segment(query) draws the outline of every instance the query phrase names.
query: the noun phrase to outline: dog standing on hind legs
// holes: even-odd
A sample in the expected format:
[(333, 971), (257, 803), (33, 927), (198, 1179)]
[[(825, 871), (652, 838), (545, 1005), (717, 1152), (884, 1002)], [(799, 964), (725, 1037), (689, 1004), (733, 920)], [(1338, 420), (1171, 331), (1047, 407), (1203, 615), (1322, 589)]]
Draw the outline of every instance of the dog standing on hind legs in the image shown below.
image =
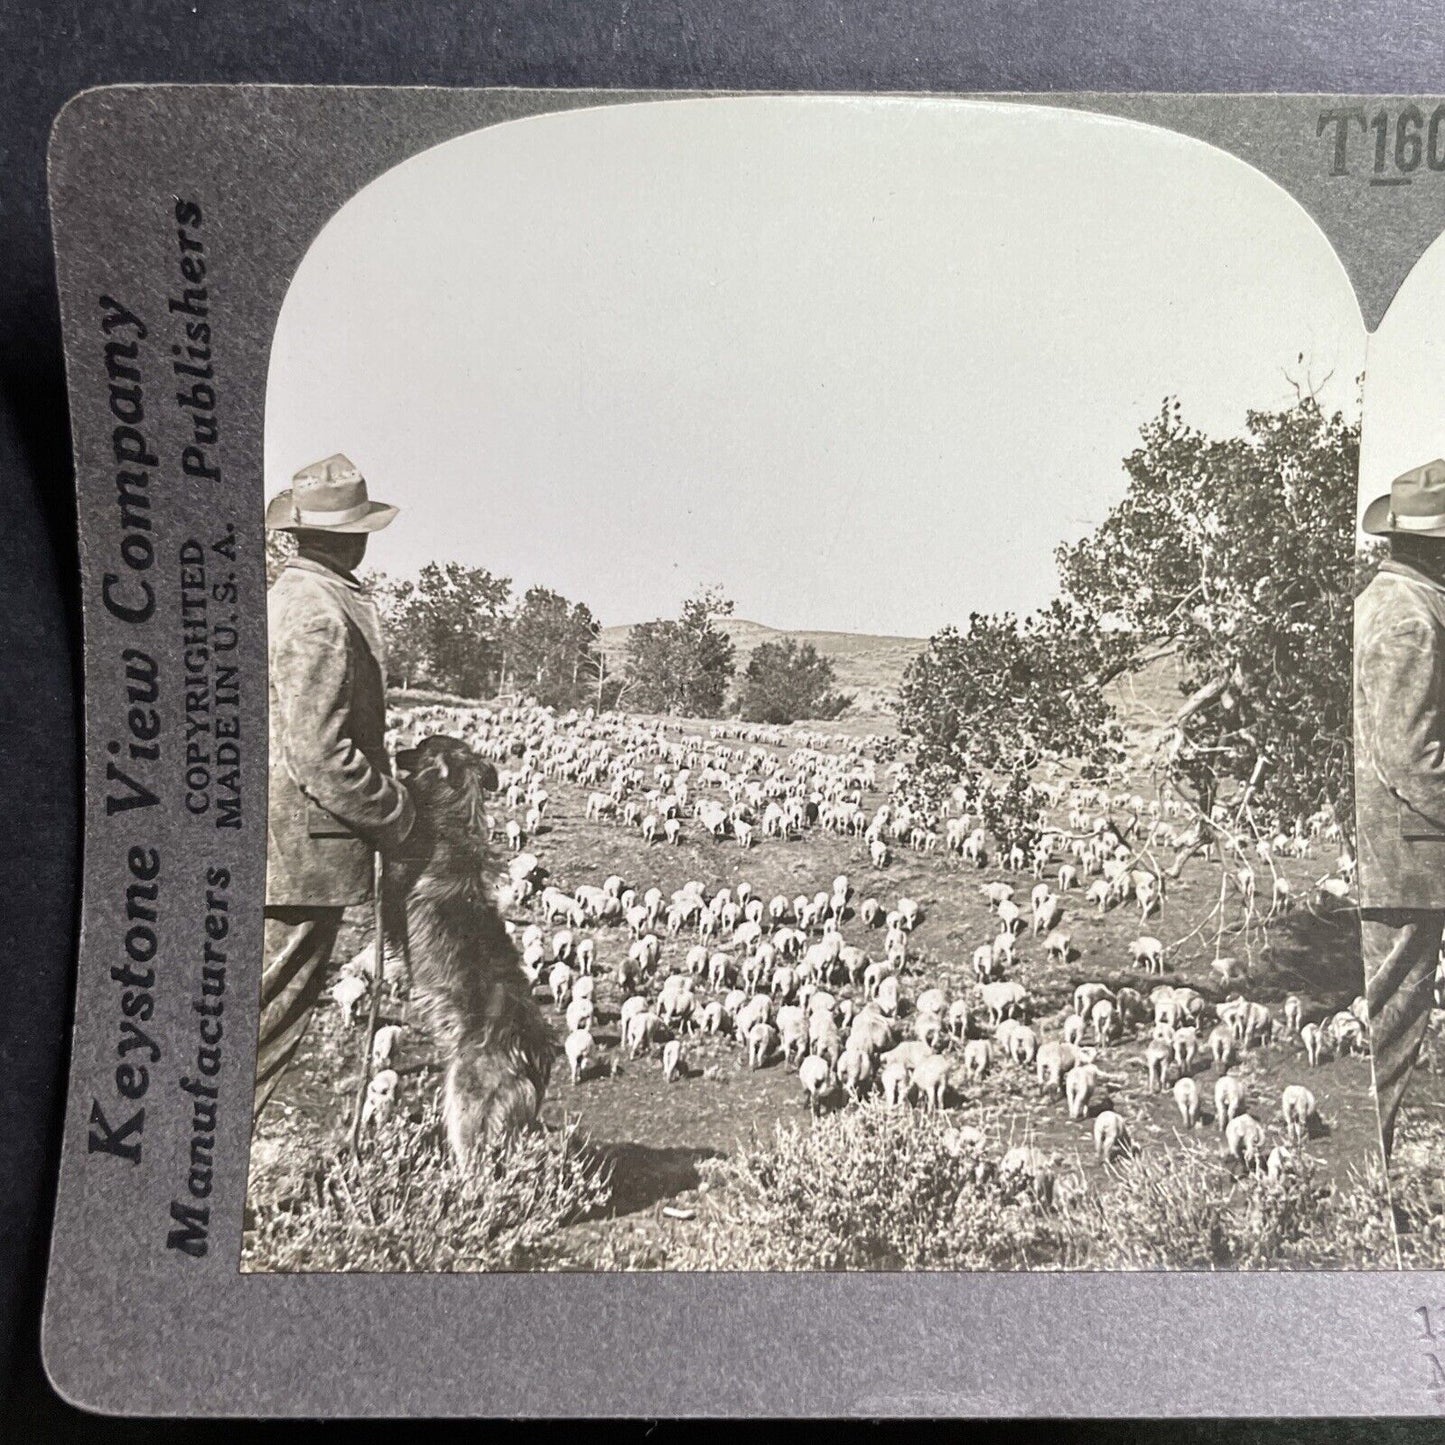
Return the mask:
[(459, 739), (434, 734), (395, 758), (416, 808), (416, 825), (386, 869), (386, 915), (396, 948), (406, 948), (411, 967), (413, 1004), (419, 1021), (431, 1032), (446, 1064), (443, 1092), (443, 1120), (452, 1154), (463, 1170), (472, 1167), (478, 1149), (504, 1141), (537, 1119), (553, 1063), (553, 1037), (536, 1003), (493, 896), (484, 794), (499, 785), (495, 768)]

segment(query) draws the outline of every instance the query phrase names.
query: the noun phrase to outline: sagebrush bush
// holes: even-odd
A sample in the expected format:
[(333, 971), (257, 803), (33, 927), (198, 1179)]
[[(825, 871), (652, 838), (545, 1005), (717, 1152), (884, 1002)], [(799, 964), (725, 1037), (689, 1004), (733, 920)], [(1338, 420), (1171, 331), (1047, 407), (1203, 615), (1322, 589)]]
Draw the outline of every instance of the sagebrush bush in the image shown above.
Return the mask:
[(316, 1163), (301, 1189), (267, 1190), (265, 1178), (252, 1183), (254, 1223), (244, 1236), (242, 1268), (273, 1271), (438, 1272), (537, 1269), (566, 1266), (557, 1235), (566, 1224), (604, 1208), (611, 1196), (610, 1166), (579, 1136), (576, 1125), (525, 1134), (467, 1176), (456, 1169), (442, 1144), (440, 1121), (432, 1105), (419, 1128), (399, 1118), (378, 1131), (359, 1162), (346, 1155)]
[(1180, 1154), (1143, 1153), (1112, 1165), (1102, 1187), (1075, 1170), (1059, 1173), (1050, 1204), (1039, 1203), (1021, 1181), (1002, 1178), (997, 1167), (1003, 1140), (971, 1145), (946, 1118), (872, 1103), (803, 1125), (780, 1125), (774, 1135), (705, 1165), (710, 1203), (697, 1231), (636, 1258), (609, 1260), (614, 1267), (770, 1270), (1262, 1269), (1319, 1267), (1393, 1268), (1394, 1251), (1383, 1179), (1376, 1173), (1331, 1184), (1307, 1157), (1278, 1181), (1250, 1175), (1235, 1179), (1219, 1155), (1200, 1143)]

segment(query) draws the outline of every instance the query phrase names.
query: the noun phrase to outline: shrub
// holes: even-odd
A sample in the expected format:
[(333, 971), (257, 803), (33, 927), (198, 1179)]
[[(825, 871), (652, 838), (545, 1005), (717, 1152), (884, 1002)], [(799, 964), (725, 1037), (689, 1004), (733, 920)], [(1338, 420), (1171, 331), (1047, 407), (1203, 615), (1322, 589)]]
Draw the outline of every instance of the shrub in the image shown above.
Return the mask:
[(1120, 1160), (1099, 1177), (1072, 1170), (1059, 1173), (1049, 1205), (997, 1172), (998, 1144), (968, 1145), (947, 1116), (894, 1109), (874, 1101), (803, 1125), (780, 1125), (772, 1138), (742, 1146), (729, 1158), (705, 1163), (710, 1203), (695, 1235), (607, 1261), (615, 1267), (771, 1270), (897, 1270), (1391, 1268), (1394, 1250), (1384, 1181), (1378, 1171), (1331, 1183), (1308, 1157), (1277, 1181), (1251, 1175), (1236, 1179), (1210, 1146), (1192, 1143), (1180, 1153), (1147, 1152)]
[(454, 1272), (556, 1268), (566, 1261), (558, 1236), (564, 1226), (607, 1205), (611, 1191), (609, 1166), (581, 1140), (575, 1124), (521, 1136), (474, 1174), (462, 1175), (445, 1152), (436, 1104), (425, 1112), (420, 1128), (399, 1118), (382, 1128), (359, 1162), (347, 1155), (320, 1162), (299, 1189), (281, 1190), (264, 1176), (251, 1182), (254, 1225), (243, 1237), (242, 1269), (284, 1272)]

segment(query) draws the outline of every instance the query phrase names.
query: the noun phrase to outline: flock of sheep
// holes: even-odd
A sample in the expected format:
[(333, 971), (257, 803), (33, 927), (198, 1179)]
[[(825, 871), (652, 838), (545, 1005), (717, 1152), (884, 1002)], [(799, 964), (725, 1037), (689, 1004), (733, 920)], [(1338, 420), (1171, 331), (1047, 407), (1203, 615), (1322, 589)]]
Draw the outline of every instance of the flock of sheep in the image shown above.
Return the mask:
[[(555, 1011), (567, 1078), (575, 1085), (652, 1059), (669, 1085), (690, 1074), (689, 1052), (704, 1038), (735, 1045), (740, 1068), (795, 1070), (802, 1099), (815, 1115), (878, 1094), (890, 1107), (941, 1110), (982, 1096), (989, 1076), (1010, 1072), (1088, 1132), (1096, 1159), (1110, 1162), (1138, 1148), (1118, 1087), (1140, 1076), (1148, 1094), (1171, 1093), (1184, 1131), (1205, 1123), (1207, 1100), (1226, 1155), (1237, 1167), (1279, 1177), (1306, 1141), (1326, 1129), (1305, 1073), (1329, 1056), (1368, 1052), (1365, 1001), (1317, 1018), (1297, 994), (1273, 1008), (1250, 994), (1245, 962), (1217, 957), (1210, 992), (1166, 981), (1171, 952), (1152, 930), (1168, 908), (1169, 877), (1152, 852), (1182, 843), (1176, 806), (1107, 792), (1056, 775), (1041, 782), (1052, 819), (1035, 847), (990, 856), (991, 838), (977, 820), (955, 810), (925, 818), (898, 800), (871, 754), (879, 740), (763, 726), (662, 722), (617, 715), (565, 714), (524, 705), (492, 708), (419, 708), (393, 718), (396, 745), (434, 730), (456, 734), (499, 766), (500, 792), (491, 830), (509, 858), (499, 900), (530, 980)], [(541, 857), (558, 790), (570, 790), (588, 824), (627, 829), (658, 849), (693, 840), (743, 850), (734, 872), (765, 840), (782, 844), (818, 830), (852, 841), (878, 878), (898, 850), (951, 854), (962, 864), (1006, 875), (981, 884), (992, 930), (943, 971), (914, 945), (924, 909), (916, 899), (862, 889), (844, 873), (792, 894), (756, 889), (744, 878), (716, 887), (694, 879), (677, 888), (615, 872), (597, 882), (555, 877)], [(1255, 862), (1269, 873), (1269, 912), (1293, 907), (1289, 884), (1274, 862), (1339, 838), (1337, 826), (1323, 813), (1287, 834), (1252, 844)], [(1076, 920), (1136, 908), (1139, 932), (1122, 956), (1089, 958), (1078, 942)], [(400, 1024), (377, 1031), (367, 1116), (384, 1119), (396, 1106)], [(1252, 1097), (1237, 1066), (1257, 1050), (1285, 1051), (1299, 1076), (1274, 1097)], [(1052, 1159), (1027, 1143), (1010, 1149), (999, 1164), (1044, 1197), (1052, 1190)], [(332, 994), (349, 1023), (359, 1017), (373, 963), (369, 949), (346, 967)], [(1037, 969), (1052, 962), (1085, 974), (1062, 1008), (1037, 996), (1060, 976)], [(1232, 881), (1246, 908), (1256, 906), (1255, 866), (1239, 862)], [(1347, 893), (1351, 861), (1342, 854), (1323, 891)]]

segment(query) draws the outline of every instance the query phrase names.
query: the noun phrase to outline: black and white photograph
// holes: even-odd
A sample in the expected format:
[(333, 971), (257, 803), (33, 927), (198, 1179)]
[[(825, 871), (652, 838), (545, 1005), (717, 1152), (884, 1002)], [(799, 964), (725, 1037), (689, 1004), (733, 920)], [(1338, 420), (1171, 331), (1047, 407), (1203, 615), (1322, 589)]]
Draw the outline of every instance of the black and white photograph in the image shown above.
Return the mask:
[(1445, 455), (1438, 397), (1445, 370), (1439, 337), (1445, 314), (1445, 249), (1437, 242), (1418, 260), (1370, 341), (1360, 465), (1358, 595), (1355, 605), (1354, 719), (1361, 924), (1380, 1119), (1403, 1266), (1438, 1269), (1445, 1260), (1445, 1126), (1445, 965), (1441, 959), (1445, 927)]
[[(1352, 745), (1352, 607), (1390, 609), (1381, 588), (1438, 584), (1425, 511), (1445, 530), (1445, 467), (1427, 421), (1437, 386), (1410, 356), (1405, 433), (1361, 456), (1367, 336), (1351, 281), (1321, 227), (1285, 189), (1226, 151), (1163, 129), (1058, 106), (915, 98), (723, 97), (575, 109), (460, 135), (387, 169), (334, 211), (291, 278), (272, 343), (264, 404), (269, 733), (266, 908), (243, 1272), (1380, 1270), (1398, 1263), (1371, 1064), (1406, 1074), (1430, 1008), (1445, 900), (1413, 835), (1399, 856), (1420, 892), (1386, 886), (1390, 853), (1355, 804), (1376, 796)], [(1430, 914), (1365, 922), (1367, 956), (1410, 961), (1410, 1017), (1372, 1052), (1357, 904)], [(1436, 792), (1442, 744), (1419, 708), (1386, 741), (1421, 754)], [(1381, 529), (1356, 507), (1358, 489), (1402, 474)], [(1406, 1110), (1394, 1157), (1430, 1146), (1427, 1118)]]

